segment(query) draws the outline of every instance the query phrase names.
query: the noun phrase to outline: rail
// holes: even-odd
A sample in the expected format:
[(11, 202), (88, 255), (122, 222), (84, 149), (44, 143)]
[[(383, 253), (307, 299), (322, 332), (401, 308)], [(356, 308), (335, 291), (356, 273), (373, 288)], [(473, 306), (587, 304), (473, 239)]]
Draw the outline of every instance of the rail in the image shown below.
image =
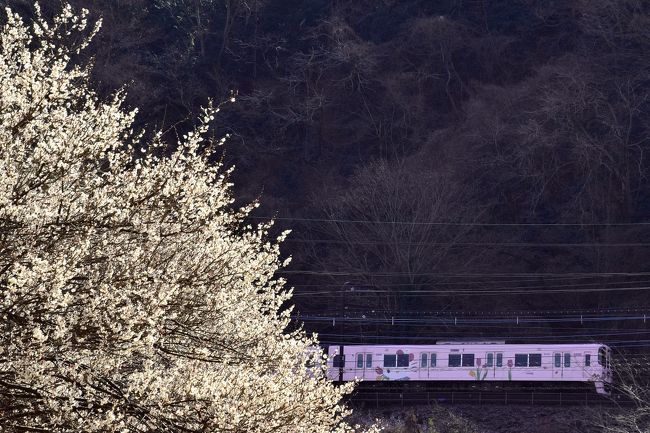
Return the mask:
[(590, 392), (538, 392), (530, 391), (526, 392), (520, 391), (435, 391), (429, 390), (425, 391), (411, 390), (410, 391), (383, 389), (357, 391), (349, 397), (351, 405), (381, 408), (389, 406), (406, 406), (439, 404), (494, 405), (519, 405), (542, 406), (610, 406), (614, 405), (628, 406), (632, 403), (621, 396), (606, 397)]

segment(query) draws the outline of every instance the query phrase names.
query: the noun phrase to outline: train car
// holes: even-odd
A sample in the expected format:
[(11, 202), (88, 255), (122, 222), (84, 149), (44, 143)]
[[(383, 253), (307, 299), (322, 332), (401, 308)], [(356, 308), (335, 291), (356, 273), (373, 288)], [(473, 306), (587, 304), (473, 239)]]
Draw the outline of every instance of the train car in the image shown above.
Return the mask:
[(606, 395), (612, 381), (611, 362), (611, 349), (603, 344), (586, 343), (564, 344), (507, 344), (503, 342), (450, 342), (431, 345), (344, 345), (328, 347), (328, 376), (335, 381), (351, 381), (357, 379), (365, 381), (408, 381), (447, 382), (451, 381), (546, 382), (576, 382), (593, 384), (598, 393)]

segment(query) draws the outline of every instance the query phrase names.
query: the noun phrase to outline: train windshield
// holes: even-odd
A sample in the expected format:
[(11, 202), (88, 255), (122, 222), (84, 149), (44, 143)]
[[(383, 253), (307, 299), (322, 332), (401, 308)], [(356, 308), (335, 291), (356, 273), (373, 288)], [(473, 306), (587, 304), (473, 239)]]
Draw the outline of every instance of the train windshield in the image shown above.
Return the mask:
[(598, 355), (598, 363), (602, 366), (606, 366), (607, 358), (607, 349), (604, 345), (599, 348)]

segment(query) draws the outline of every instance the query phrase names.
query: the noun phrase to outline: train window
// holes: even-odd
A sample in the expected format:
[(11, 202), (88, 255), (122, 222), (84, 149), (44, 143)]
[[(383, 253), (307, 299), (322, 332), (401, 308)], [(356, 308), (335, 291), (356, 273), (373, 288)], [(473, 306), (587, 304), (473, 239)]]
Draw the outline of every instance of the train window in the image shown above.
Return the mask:
[(486, 358), (486, 366), (489, 367), (493, 367), (494, 359), (494, 354), (492, 353), (487, 353)]
[(428, 364), (428, 357), (427, 353), (422, 353), (421, 356), (421, 363), (420, 365), (422, 368), (426, 368)]
[(372, 354), (366, 354), (366, 368), (368, 368), (372, 367)]
[(345, 366), (345, 355), (340, 355), (338, 354), (333, 357), (333, 367), (336, 368), (341, 368)]
[(605, 366), (606, 364), (606, 348), (604, 347), (600, 347), (598, 353), (598, 362), (601, 366)]
[(587, 367), (589, 367), (591, 363), (591, 355), (589, 354), (585, 354), (585, 361), (584, 365)]
[(357, 354), (357, 368), (363, 368), (364, 364), (364, 359), (363, 354), (359, 353), (361, 354)]
[(408, 367), (409, 365), (409, 354), (398, 354), (397, 357), (397, 367)]
[(554, 365), (556, 368), (560, 368), (561, 366), (561, 354), (559, 353), (555, 353), (554, 358)]
[(448, 362), (449, 367), (457, 367), (461, 366), (461, 355), (459, 354), (449, 354), (449, 364)]
[(395, 355), (384, 355), (383, 366), (386, 367), (394, 367), (396, 366), (396, 362), (397, 356)]
[(496, 367), (502, 367), (503, 365), (503, 354), (501, 353), (497, 353), (496, 356)]
[(436, 367), (437, 361), (437, 357), (436, 353), (431, 353), (430, 362), (430, 366), (432, 367)]
[(540, 367), (542, 364), (542, 355), (540, 354), (529, 354), (529, 367)]
[(528, 355), (526, 354), (515, 354), (515, 367), (527, 367), (528, 365)]
[(564, 353), (564, 367), (570, 367), (571, 365), (571, 354), (569, 353)]
[(462, 357), (462, 366), (465, 367), (473, 367), (474, 365), (474, 354), (463, 354)]

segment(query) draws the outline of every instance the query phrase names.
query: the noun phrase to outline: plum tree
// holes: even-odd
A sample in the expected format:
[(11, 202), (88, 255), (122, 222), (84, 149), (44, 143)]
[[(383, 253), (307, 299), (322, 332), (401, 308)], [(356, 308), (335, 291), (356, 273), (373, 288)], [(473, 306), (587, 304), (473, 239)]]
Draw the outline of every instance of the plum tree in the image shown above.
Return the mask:
[(9, 431), (321, 432), (354, 430), (343, 419), (350, 412), (338, 401), (352, 386), (334, 387), (319, 364), (307, 361), (324, 355), (313, 348), (318, 342), (301, 330), (286, 332), (291, 310), (287, 305), (292, 293), (274, 273), (283, 266), (278, 243), (269, 236), (270, 222), (253, 227), (245, 222), (256, 203), (234, 209), (228, 170), (212, 162), (222, 140), (206, 140), (209, 124), (220, 107), (208, 105), (194, 130), (169, 147), (158, 134), (147, 144), (131, 127), (134, 113), (123, 110), (124, 91), (104, 103), (88, 85), (88, 67), (75, 61), (75, 55), (85, 48), (99, 27), (88, 28), (88, 12), (75, 13), (69, 5), (49, 23), (36, 8), (36, 18), (30, 26), (8, 8), (0, 36), (0, 335), (0, 425)]

